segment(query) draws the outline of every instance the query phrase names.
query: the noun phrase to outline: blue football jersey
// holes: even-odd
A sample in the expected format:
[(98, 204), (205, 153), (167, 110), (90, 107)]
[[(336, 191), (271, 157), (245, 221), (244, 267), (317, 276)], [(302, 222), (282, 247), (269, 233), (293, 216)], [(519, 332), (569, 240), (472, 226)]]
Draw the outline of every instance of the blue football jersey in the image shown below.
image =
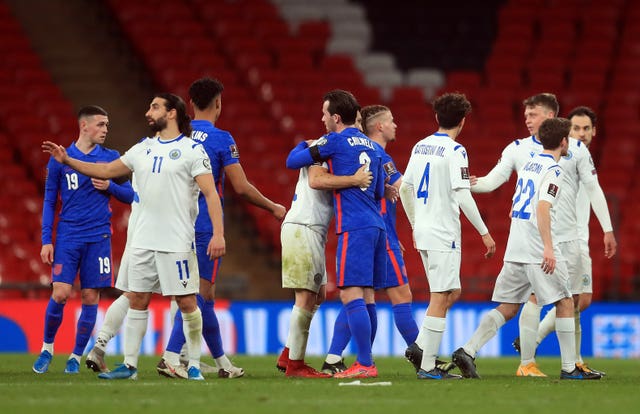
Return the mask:
[[(229, 132), (216, 128), (210, 121), (204, 120), (192, 120), (191, 125), (193, 130), (191, 138), (197, 142), (201, 142), (211, 161), (211, 165), (216, 187), (220, 200), (223, 205), (225, 173), (224, 168), (229, 165), (239, 163), (239, 151), (233, 138)], [(212, 233), (213, 229), (211, 221), (208, 213), (206, 201), (204, 196), (201, 193), (198, 200), (199, 208), (199, 212), (196, 220), (195, 229), (196, 233)]]
[(384, 181), (385, 177), (382, 167), (382, 154), (380, 146), (376, 147), (374, 142), (356, 128), (347, 128), (339, 133), (332, 132), (318, 141), (317, 146), (320, 156), (327, 161), (331, 173), (335, 175), (352, 175), (364, 164), (369, 164), (369, 169), (373, 175), (373, 180), (370, 186), (365, 188), (350, 187), (333, 191), (333, 198), (336, 228), (336, 234), (361, 228), (372, 227), (386, 229), (379, 210), (379, 201), (384, 195)]
[[(111, 235), (111, 209), (109, 203), (111, 194), (117, 195), (121, 201), (130, 203), (133, 198), (133, 189), (128, 181), (120, 185), (111, 181), (108, 192), (95, 189), (89, 177), (79, 173), (68, 166), (59, 163), (54, 158), (50, 158), (47, 167), (47, 173), (42, 218), (42, 244), (51, 244), (55, 212), (58, 196), (60, 196), (61, 206), (57, 228), (57, 241), (95, 242)], [(94, 163), (108, 163), (120, 157), (119, 152), (97, 145), (89, 154), (85, 154), (77, 148), (74, 141), (67, 149), (68, 156), (82, 161)]]
[[(396, 229), (396, 214), (397, 208), (396, 204), (383, 197), (380, 202), (380, 210), (385, 224), (387, 235), (387, 250), (400, 249), (400, 246)], [(387, 184), (392, 185), (398, 181), (403, 176), (396, 167), (394, 162), (390, 155), (389, 156), (380, 145), (380, 149), (383, 153), (382, 162), (385, 180), (388, 178)]]

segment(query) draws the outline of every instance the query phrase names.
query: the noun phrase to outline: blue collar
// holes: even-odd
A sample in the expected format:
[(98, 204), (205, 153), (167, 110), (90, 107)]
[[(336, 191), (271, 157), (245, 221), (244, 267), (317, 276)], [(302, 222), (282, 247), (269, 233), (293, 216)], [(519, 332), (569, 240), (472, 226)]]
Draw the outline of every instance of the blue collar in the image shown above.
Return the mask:
[(167, 141), (164, 141), (159, 138), (161, 137), (158, 137), (158, 142), (162, 144), (167, 144), (172, 143), (178, 141), (184, 137), (184, 136), (182, 133), (175, 138), (171, 140)]
[(533, 135), (531, 136), (533, 141), (538, 144), (541, 145), (543, 144), (539, 141), (538, 140), (535, 135)]

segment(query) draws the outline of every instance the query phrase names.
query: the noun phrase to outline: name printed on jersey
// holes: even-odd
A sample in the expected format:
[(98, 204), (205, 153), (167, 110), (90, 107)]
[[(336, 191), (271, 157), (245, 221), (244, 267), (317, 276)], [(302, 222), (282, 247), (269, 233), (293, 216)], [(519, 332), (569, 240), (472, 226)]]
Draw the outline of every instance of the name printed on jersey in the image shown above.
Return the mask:
[(355, 146), (362, 145), (367, 147), (371, 149), (375, 149), (372, 143), (369, 139), (360, 137), (350, 137), (346, 139), (350, 146)]
[(437, 156), (444, 157), (445, 150), (444, 146), (420, 144), (416, 146), (413, 153), (423, 155), (433, 155)]

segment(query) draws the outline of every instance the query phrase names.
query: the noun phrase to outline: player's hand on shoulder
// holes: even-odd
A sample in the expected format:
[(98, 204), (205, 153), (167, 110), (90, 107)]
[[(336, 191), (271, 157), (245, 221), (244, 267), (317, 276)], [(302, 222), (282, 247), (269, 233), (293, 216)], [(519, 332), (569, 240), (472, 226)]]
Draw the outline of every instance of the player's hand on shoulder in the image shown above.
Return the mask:
[(486, 234), (482, 236), (482, 240), (487, 250), (485, 254), (485, 258), (489, 258), (493, 257), (496, 251), (496, 244), (489, 232), (488, 234)]
[(286, 214), (286, 208), (282, 205), (275, 203), (274, 202), (274, 207), (272, 211), (273, 216), (277, 219), (279, 220), (283, 220)]
[(46, 264), (51, 265), (53, 261), (53, 257), (54, 249), (52, 244), (46, 244), (42, 246), (41, 250), (40, 255), (42, 262)]
[(362, 188), (366, 188), (369, 187), (373, 179), (373, 175), (371, 171), (369, 171), (369, 164), (364, 164), (354, 173), (353, 177), (355, 181), (355, 186)]
[(226, 252), (226, 243), (224, 237), (220, 236), (213, 235), (210, 241), (207, 248), (207, 252), (208, 256), (212, 259), (218, 258), (224, 256)]
[(105, 191), (109, 188), (110, 182), (109, 180), (105, 180), (93, 178), (91, 178), (92, 185), (93, 185), (95, 189), (103, 191)]

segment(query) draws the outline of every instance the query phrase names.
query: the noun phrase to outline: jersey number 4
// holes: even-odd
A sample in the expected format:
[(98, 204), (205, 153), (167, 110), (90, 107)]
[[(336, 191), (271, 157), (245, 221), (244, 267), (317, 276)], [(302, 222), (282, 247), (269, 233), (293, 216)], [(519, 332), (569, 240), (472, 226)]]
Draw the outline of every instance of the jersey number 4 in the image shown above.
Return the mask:
[(418, 199), (423, 199), (423, 204), (426, 204), (429, 194), (429, 184), (430, 164), (431, 163), (427, 162), (423, 173), (417, 191), (417, 195), (416, 193)]
[(529, 220), (531, 216), (532, 210), (531, 202), (535, 194), (535, 187), (534, 182), (529, 178), (525, 184), (521, 177), (517, 183), (514, 201), (513, 201), (511, 217), (525, 220)]

